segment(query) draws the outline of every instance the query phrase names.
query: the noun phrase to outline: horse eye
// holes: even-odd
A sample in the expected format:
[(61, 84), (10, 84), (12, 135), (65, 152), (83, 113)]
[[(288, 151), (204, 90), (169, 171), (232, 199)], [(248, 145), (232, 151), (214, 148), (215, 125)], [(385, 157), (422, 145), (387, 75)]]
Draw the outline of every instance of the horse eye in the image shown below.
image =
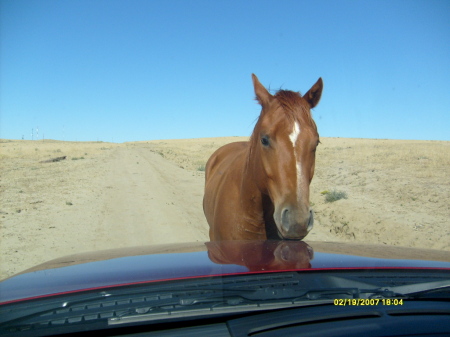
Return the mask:
[(262, 136), (261, 138), (261, 142), (263, 146), (269, 146), (269, 140), (268, 136)]

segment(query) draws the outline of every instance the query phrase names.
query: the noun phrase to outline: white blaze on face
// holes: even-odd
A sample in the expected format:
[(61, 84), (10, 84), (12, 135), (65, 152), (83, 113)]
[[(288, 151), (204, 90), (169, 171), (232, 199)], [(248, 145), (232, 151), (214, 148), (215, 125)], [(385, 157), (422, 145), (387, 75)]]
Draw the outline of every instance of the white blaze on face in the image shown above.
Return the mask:
[(289, 136), (293, 146), (295, 159), (296, 164), (297, 180), (297, 199), (299, 203), (300, 201), (300, 192), (301, 172), (301, 168), (300, 163), (297, 157), (295, 149), (296, 142), (301, 130), (300, 129), (299, 123), (296, 121), (294, 124), (292, 133)]

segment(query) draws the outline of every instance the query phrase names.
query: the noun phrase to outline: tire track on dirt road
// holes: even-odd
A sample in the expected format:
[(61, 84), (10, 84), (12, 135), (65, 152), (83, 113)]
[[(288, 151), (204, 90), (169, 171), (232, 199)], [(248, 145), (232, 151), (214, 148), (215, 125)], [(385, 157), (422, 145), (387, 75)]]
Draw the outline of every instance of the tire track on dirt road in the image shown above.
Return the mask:
[(113, 246), (118, 247), (151, 244), (204, 241), (208, 241), (208, 226), (202, 210), (202, 203), (204, 178), (185, 170), (166, 160), (146, 147), (134, 147), (128, 146), (124, 148), (118, 148), (111, 160), (111, 169), (107, 181), (99, 225), (96, 232), (100, 239), (107, 239)]

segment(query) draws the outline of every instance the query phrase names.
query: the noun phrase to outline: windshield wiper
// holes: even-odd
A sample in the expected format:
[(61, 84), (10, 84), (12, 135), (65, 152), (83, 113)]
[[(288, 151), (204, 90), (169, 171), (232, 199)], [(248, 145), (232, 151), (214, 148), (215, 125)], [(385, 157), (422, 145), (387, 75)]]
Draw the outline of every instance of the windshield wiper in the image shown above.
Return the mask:
[[(414, 298), (427, 293), (432, 292), (443, 290), (450, 287), (450, 280), (446, 280), (442, 281), (437, 281), (411, 284), (399, 286), (389, 287), (383, 287), (378, 290), (373, 296), (379, 295), (385, 297), (385, 296), (392, 297), (407, 296), (410, 298)], [(374, 296), (370, 298), (375, 298)]]
[[(176, 303), (161, 305), (141, 307), (129, 310), (116, 317), (108, 318), (108, 324), (110, 325), (143, 322), (158, 320), (175, 319), (222, 314), (235, 314), (249, 312), (268, 310), (273, 310), (303, 306), (309, 306), (327, 304), (333, 303), (333, 299), (328, 298), (308, 299), (302, 299), (299, 297), (295, 297), (277, 294), (269, 295), (264, 291), (268, 289), (260, 289), (251, 293), (246, 290), (240, 293), (235, 291), (227, 295), (227, 291), (220, 293), (212, 293), (208, 295), (181, 297)], [(341, 295), (348, 296), (358, 290), (356, 289), (337, 289), (324, 291), (328, 294)], [(307, 296), (308, 291), (302, 294)], [(264, 293), (262, 297), (260, 295)]]

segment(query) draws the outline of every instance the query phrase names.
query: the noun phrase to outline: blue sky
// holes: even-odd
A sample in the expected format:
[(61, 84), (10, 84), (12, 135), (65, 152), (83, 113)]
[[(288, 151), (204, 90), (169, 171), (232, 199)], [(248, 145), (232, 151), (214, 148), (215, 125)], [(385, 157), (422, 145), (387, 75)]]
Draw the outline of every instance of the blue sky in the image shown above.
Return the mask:
[(274, 90), (281, 88), (305, 92), (322, 76), (324, 83), (323, 98), (313, 112), (321, 137), (450, 140), (450, 1), (403, 1), (216, 1), (204, 0), (95, 1), (73, 0), (9, 1), (1, 0), (0, 94), (0, 137), (8, 139), (31, 139), (32, 128), (36, 138), (77, 141), (128, 141), (250, 135), (260, 109), (254, 100), (251, 73), (255, 73), (264, 85)]

